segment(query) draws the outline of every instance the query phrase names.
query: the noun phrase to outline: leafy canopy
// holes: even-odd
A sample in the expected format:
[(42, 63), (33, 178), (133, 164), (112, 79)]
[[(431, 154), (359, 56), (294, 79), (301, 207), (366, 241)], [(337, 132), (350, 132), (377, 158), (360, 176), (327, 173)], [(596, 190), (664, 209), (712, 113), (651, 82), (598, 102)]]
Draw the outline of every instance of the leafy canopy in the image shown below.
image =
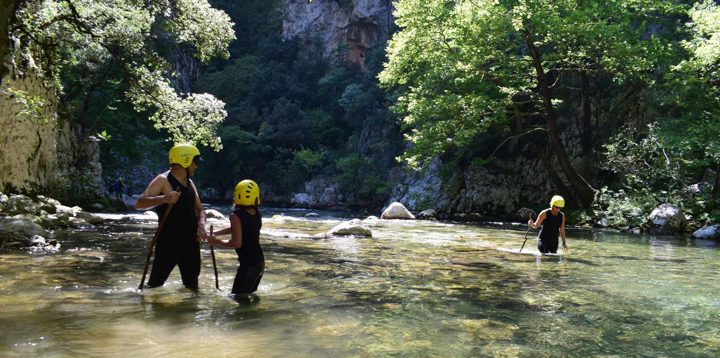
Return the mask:
[(110, 67), (119, 68), (122, 72), (106, 74), (105, 78), (127, 88), (126, 95), (137, 111), (152, 111), (150, 118), (158, 129), (166, 129), (172, 140), (178, 142), (201, 143), (217, 150), (221, 148), (220, 138), (215, 134), (217, 126), (226, 116), (223, 102), (208, 94), (178, 94), (173, 87), (174, 74), (168, 59), (169, 48), (189, 52), (205, 63), (216, 57), (228, 57), (228, 45), (235, 37), (230, 19), (224, 12), (212, 8), (206, 0), (153, 0), (149, 1), (129, 0), (38, 0), (26, 2), (16, 14), (18, 21), (12, 29), (14, 35), (25, 47), (26, 53), (32, 54), (43, 73), (52, 78), (60, 92), (64, 89), (63, 75), (78, 72), (94, 74)]
[[(397, 24), (402, 29), (393, 36), (388, 48), (389, 60), (379, 77), (382, 84), (398, 93), (398, 101), (395, 109), (402, 117), (407, 139), (415, 145), (402, 157), (411, 165), (421, 165), (434, 156), (453, 148), (469, 146), (474, 138), (492, 128), (502, 131), (508, 129), (510, 123), (532, 117), (539, 118), (547, 114), (542, 104), (543, 96), (538, 85), (538, 68), (533, 60), (529, 42), (539, 51), (540, 64), (549, 81), (562, 84), (562, 77), (574, 73), (583, 73), (592, 76), (609, 76), (618, 82), (641, 78), (654, 70), (657, 62), (669, 49), (656, 35), (665, 14), (681, 9), (672, 2), (643, 0), (632, 1), (620, 0), (524, 0), (508, 1), (486, 0), (401, 0), (396, 5)], [(566, 99), (553, 92), (551, 100), (554, 106), (562, 106)]]

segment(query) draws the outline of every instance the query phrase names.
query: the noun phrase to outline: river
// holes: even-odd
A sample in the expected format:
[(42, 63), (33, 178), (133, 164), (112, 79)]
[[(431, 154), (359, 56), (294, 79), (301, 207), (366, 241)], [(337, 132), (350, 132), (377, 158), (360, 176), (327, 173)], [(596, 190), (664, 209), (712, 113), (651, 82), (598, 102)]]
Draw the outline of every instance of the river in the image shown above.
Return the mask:
[[(307, 210), (266, 209), (261, 241), (266, 255), (266, 271), (253, 304), (240, 304), (228, 297), (237, 264), (233, 250), (216, 250), (221, 290), (216, 290), (208, 246), (203, 247), (200, 295), (183, 289), (177, 268), (163, 288), (137, 291), (148, 245), (157, 222), (114, 219), (92, 229), (57, 232), (62, 247), (59, 253), (3, 252), (0, 256), (0, 357), (31, 357), (100, 356), (104, 357), (189, 356), (279, 357), (358, 356), (464, 357), (477, 356), (525, 357), (592, 356), (704, 357), (720, 355), (720, 249), (717, 242), (678, 237), (658, 237), (586, 230), (568, 230), (570, 253), (563, 257), (519, 255), (497, 249), (519, 249), (527, 226), (513, 227), (425, 221), (378, 221), (372, 224), (373, 238), (311, 238), (348, 219), (346, 214), (316, 211), (319, 216), (305, 217)], [(535, 249), (532, 237), (524, 249)]]

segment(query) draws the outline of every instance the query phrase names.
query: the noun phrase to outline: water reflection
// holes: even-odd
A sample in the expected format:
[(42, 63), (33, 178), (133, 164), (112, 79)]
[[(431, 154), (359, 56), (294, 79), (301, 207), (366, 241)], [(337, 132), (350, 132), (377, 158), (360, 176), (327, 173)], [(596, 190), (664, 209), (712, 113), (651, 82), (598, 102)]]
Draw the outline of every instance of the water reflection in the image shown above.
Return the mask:
[(525, 233), (523, 227), (514, 230), (422, 221), (378, 221), (370, 223), (374, 238), (313, 238), (353, 214), (321, 212), (306, 219), (307, 211), (266, 210), (262, 236), (267, 270), (257, 293), (260, 302), (240, 305), (229, 297), (237, 263), (233, 251), (216, 250), (221, 290), (214, 290), (214, 277), (208, 249), (204, 247), (200, 295), (184, 290), (176, 270), (163, 288), (137, 291), (148, 240), (152, 237), (154, 222), (116, 222), (93, 230), (57, 233), (63, 249), (57, 254), (4, 253), (0, 258), (0, 348), (1, 356), (124, 356), (189, 355), (286, 357), (291, 356), (599, 356), (706, 356), (720, 353), (720, 301), (718, 297), (720, 260), (717, 246), (701, 241), (573, 230), (569, 235), (570, 254), (564, 257), (519, 255), (497, 249), (518, 249)]

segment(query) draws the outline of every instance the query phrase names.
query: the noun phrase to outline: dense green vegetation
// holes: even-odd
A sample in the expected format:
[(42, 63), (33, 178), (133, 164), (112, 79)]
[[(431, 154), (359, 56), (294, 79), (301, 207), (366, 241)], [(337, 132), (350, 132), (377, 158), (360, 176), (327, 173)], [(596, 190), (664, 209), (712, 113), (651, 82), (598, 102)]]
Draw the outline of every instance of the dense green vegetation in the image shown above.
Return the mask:
[[(717, 94), (718, 36), (720, 32), (717, 6), (708, 0), (689, 9), (683, 2), (661, 1), (433, 1), (403, 0), (397, 3), (397, 22), (401, 29), (388, 46), (389, 62), (380, 77), (383, 84), (400, 96), (395, 109), (401, 116), (407, 139), (416, 145), (403, 155), (410, 165), (421, 165), (432, 157), (450, 151), (456, 155), (477, 152), (477, 140), (526, 135), (527, 149), (541, 157), (548, 152), (558, 174), (552, 178), (559, 190), (602, 217), (608, 210), (624, 224), (661, 202), (677, 203), (695, 215), (716, 209), (718, 188), (717, 131), (720, 125)], [(560, 139), (559, 119), (575, 122), (580, 134), (571, 144)], [(711, 190), (688, 195), (688, 185), (711, 180)], [(571, 160), (566, 146), (580, 146), (580, 162)], [(545, 140), (531, 135), (538, 132), (545, 133)], [(585, 170), (581, 167), (602, 168), (606, 171)], [(691, 32), (687, 33), (685, 24), (689, 19)]]
[[(124, 0), (111, 3), (67, 0), (23, 3), (11, 21), (11, 31), (48, 77), (53, 79), (62, 98), (62, 114), (103, 138), (103, 165), (111, 179), (128, 174), (133, 163), (154, 169), (163, 167), (168, 138), (199, 143), (207, 160), (198, 176), (203, 188), (214, 188), (219, 198), (241, 178), (252, 178), (264, 184), (265, 200), (285, 199), (311, 179), (334, 178), (349, 204), (374, 208), (385, 203), (394, 185), (391, 174), (397, 157), (411, 168), (421, 168), (435, 157), (442, 157), (445, 172), (461, 173), (476, 166), (496, 167), (499, 161), (510, 160), (521, 152), (543, 163), (556, 190), (583, 212), (573, 216), (592, 222), (601, 218), (617, 226), (635, 226), (654, 206), (665, 201), (681, 206), (698, 222), (720, 220), (720, 11), (714, 1), (607, 0), (544, 0), (402, 0), (394, 2), (397, 30), (387, 48), (382, 44), (368, 53), (366, 72), (347, 62), (342, 46), (330, 59), (322, 56), (321, 45), (282, 38), (283, 0), (141, 2)], [(457, 195), (451, 182), (441, 189)]]
[(240, 178), (251, 178), (270, 185), (263, 189), (267, 199), (284, 198), (292, 192), (303, 191), (304, 182), (316, 177), (339, 178), (340, 188), (351, 205), (381, 206), (389, 196), (388, 171), (394, 164), (394, 156), (399, 153), (400, 140), (394, 117), (383, 103), (385, 95), (378, 87), (376, 77), (384, 56), (383, 48), (377, 48), (371, 53), (367, 72), (363, 73), (344, 60), (343, 49), (339, 49), (332, 59), (323, 58), (320, 44), (309, 45), (282, 39), (281, 1), (253, 1), (239, 2), (218, 0), (213, 3), (228, 13), (236, 24), (238, 39), (231, 46), (232, 57), (227, 61), (216, 62), (196, 82), (197, 90), (212, 93), (227, 103), (228, 117), (218, 130), (226, 150), (209, 155), (212, 174), (199, 174), (205, 185), (227, 190)]

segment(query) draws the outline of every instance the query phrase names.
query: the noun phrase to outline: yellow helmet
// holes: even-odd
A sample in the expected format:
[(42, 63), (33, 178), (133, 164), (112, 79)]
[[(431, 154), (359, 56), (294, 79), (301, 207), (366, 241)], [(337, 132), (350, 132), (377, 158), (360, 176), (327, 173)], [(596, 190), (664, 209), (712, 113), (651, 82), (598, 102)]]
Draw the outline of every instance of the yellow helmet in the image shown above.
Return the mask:
[(193, 145), (185, 143), (187, 144), (178, 144), (172, 147), (169, 152), (169, 164), (179, 164), (184, 168), (188, 168), (191, 164), (193, 160), (196, 156), (200, 156), (199, 150)]
[(565, 204), (564, 198), (562, 196), (556, 195), (554, 196), (553, 196), (550, 202), (550, 206), (556, 206), (560, 208), (563, 208)]
[(236, 186), (234, 190), (234, 200), (235, 204), (242, 206), (252, 206), (260, 204), (260, 190), (258, 185), (252, 180), (247, 179), (239, 182)]

